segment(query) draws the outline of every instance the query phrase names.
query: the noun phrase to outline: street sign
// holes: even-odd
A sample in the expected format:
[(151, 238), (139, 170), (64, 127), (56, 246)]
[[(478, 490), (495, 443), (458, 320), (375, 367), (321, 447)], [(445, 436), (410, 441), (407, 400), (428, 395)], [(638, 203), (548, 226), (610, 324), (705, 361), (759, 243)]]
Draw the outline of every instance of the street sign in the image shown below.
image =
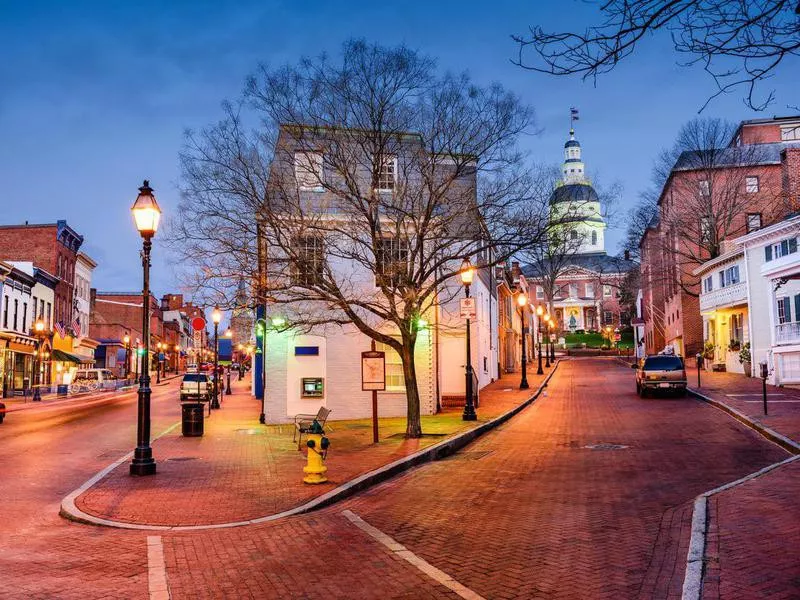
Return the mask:
[(202, 347), (202, 331), (194, 331), (193, 336), (193, 347), (195, 351), (199, 351)]
[(476, 299), (471, 297), (469, 298), (462, 298), (460, 301), (460, 314), (461, 318), (468, 319), (475, 319), (477, 315), (476, 304)]
[(194, 331), (203, 331), (206, 327), (206, 320), (201, 317), (196, 317), (192, 319), (192, 327)]
[(367, 391), (385, 391), (385, 353), (381, 351), (366, 351), (361, 353), (362, 363), (362, 390)]

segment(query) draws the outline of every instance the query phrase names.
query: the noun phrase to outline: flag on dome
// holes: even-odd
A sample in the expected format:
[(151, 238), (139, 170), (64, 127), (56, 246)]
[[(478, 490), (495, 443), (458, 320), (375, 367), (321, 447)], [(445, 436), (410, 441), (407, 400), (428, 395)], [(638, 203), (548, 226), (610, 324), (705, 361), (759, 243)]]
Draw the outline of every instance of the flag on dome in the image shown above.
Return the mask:
[(576, 121), (574, 120), (579, 120), (579, 112), (577, 108), (571, 106), (570, 110), (571, 116), (571, 120)]

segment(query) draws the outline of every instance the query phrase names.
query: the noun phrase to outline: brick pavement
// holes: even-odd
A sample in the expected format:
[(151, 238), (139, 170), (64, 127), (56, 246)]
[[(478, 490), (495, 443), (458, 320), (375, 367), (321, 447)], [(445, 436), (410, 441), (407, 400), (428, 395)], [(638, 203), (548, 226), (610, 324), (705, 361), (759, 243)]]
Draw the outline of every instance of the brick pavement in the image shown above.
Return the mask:
[(743, 413), (755, 421), (788, 437), (796, 442), (800, 443), (800, 389), (767, 385), (768, 416), (763, 414), (762, 389), (762, 380), (754, 377), (748, 378), (736, 373), (701, 371), (701, 387), (697, 387), (697, 369), (687, 366), (687, 377), (691, 388), (722, 402)]
[(228, 523), (267, 516), (293, 508), (358, 476), (442, 440), (446, 437), (483, 423), (515, 407), (531, 396), (543, 376), (529, 375), (530, 390), (518, 390), (519, 377), (507, 376), (482, 390), (477, 423), (461, 421), (461, 409), (450, 409), (438, 415), (423, 417), (423, 432), (431, 435), (415, 441), (403, 438), (405, 418), (380, 419), (381, 442), (377, 445), (372, 444), (371, 420), (329, 421), (331, 445), (327, 462), (329, 483), (312, 487), (302, 482), (305, 451), (299, 453), (292, 439), (293, 425), (263, 427), (257, 423), (259, 404), (248, 395), (249, 379), (243, 382), (233, 381), (233, 395), (223, 397), (223, 409), (213, 412), (205, 424), (206, 430), (203, 438), (184, 438), (179, 428), (152, 444), (159, 472), (152, 478), (130, 478), (125, 467), (118, 468), (79, 497), (75, 506), (88, 514), (117, 521), (153, 525), (186, 526)]
[[(708, 520), (702, 598), (709, 600), (720, 598), (800, 598), (800, 561), (795, 551), (800, 543), (800, 514), (795, 501), (800, 494), (800, 464), (796, 461), (751, 480), (712, 496), (708, 499)], [(768, 415), (763, 414), (762, 380), (733, 373), (701, 371), (701, 386), (697, 387), (697, 371), (693, 368), (686, 368), (690, 386), (697, 391), (742, 413), (756, 423), (771, 429), (795, 442), (800, 442), (800, 389), (767, 385)]]
[(519, 415), (448, 459), (426, 464), (344, 502), (310, 514), (243, 528), (163, 535), (168, 577), (175, 598), (247, 597), (306, 598), (451, 598), (451, 593), (423, 577), (343, 519), (341, 512), (350, 510), (462, 584), (487, 598), (678, 598), (683, 577), (692, 501), (697, 494), (781, 459), (786, 453), (711, 407), (688, 398), (641, 400), (635, 396), (631, 372), (606, 359), (564, 362), (545, 395)]

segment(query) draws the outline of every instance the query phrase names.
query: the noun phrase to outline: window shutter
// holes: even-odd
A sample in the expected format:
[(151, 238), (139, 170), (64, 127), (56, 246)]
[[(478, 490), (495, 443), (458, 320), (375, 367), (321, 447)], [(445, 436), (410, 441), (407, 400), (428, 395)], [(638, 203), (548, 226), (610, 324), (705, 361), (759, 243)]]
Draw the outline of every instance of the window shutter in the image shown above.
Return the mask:
[(784, 313), (785, 317), (784, 322), (792, 322), (791, 309), (791, 304), (789, 296), (782, 298), (784, 305)]
[(788, 240), (783, 240), (780, 242), (781, 250), (781, 256), (786, 256), (789, 252), (789, 247)]
[(765, 261), (768, 262), (772, 260), (772, 249), (771, 245), (767, 245), (765, 248)]
[(793, 253), (797, 252), (797, 238), (792, 238), (788, 240), (788, 249), (789, 253)]
[(795, 319), (797, 320), (800, 315), (800, 294), (794, 296), (795, 314)]

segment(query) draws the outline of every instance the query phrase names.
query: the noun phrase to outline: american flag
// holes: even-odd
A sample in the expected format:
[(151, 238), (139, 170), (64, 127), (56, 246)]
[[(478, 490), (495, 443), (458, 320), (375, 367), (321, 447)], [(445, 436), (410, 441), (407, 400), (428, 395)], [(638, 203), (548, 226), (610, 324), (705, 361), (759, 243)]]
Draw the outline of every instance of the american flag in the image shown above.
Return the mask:
[(572, 107), (570, 109), (571, 117), (571, 121), (579, 120), (578, 112), (579, 114), (578, 108)]
[(80, 327), (80, 317), (76, 316), (73, 321), (71, 327), (73, 331), (76, 335), (79, 335), (81, 330)]
[(60, 321), (59, 321), (54, 324), (55, 331), (56, 330), (62, 339), (66, 338), (66, 330), (62, 322)]

